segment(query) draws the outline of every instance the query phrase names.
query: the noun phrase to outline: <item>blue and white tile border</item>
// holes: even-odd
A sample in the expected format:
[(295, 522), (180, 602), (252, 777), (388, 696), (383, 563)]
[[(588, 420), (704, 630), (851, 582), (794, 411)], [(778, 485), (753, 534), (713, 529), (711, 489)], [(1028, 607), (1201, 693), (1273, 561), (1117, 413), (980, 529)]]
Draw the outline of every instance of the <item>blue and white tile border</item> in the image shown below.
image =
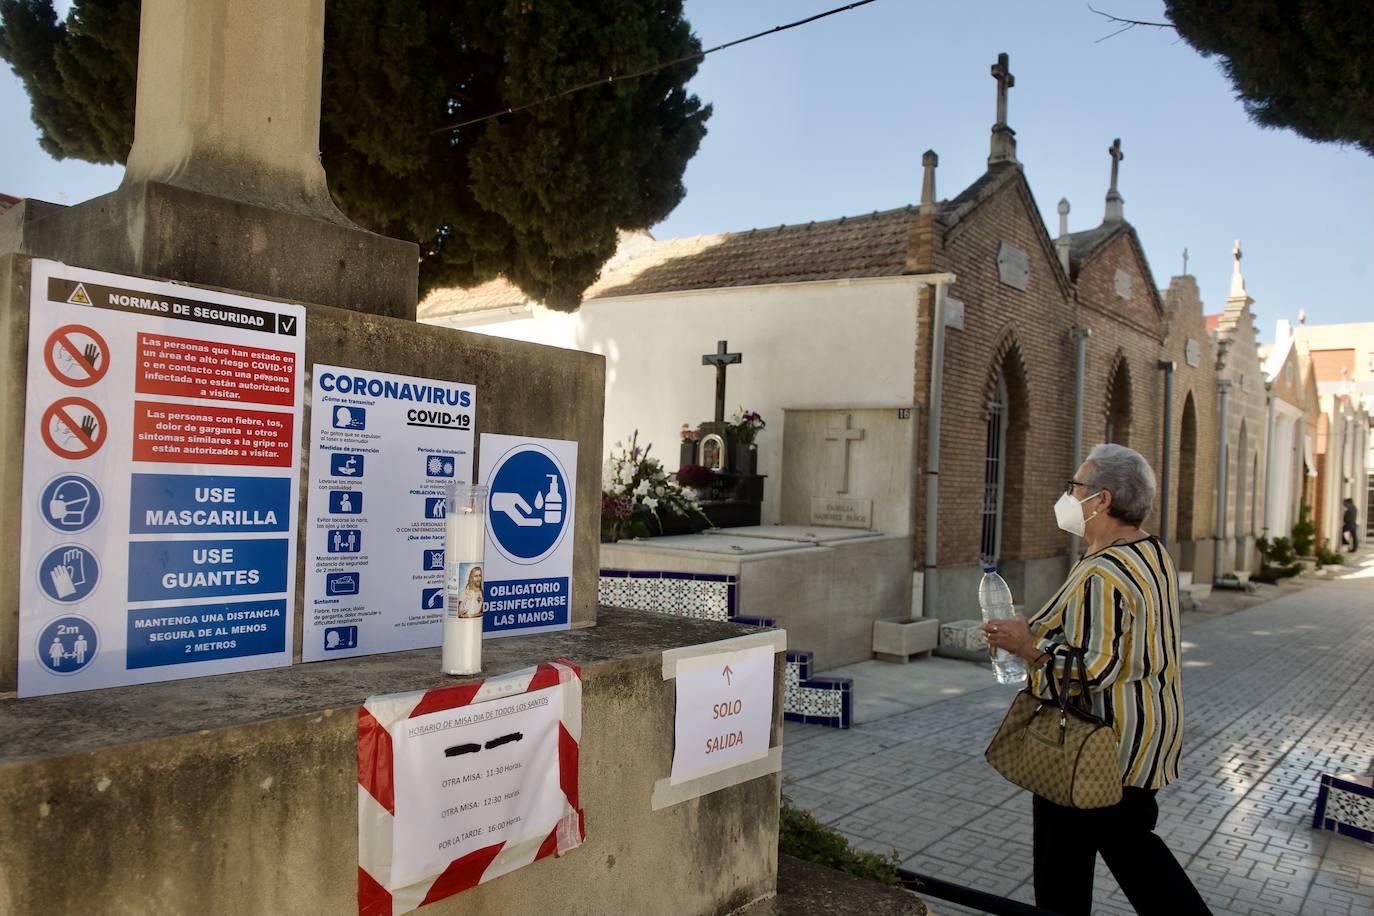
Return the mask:
[(1374, 843), (1374, 776), (1361, 776), (1349, 774), (1322, 774), (1312, 827), (1327, 830), (1368, 843)]
[(786, 681), (784, 691), (784, 720), (847, 729), (852, 725), (853, 685), (851, 678), (811, 677), (812, 653), (808, 651), (788, 650), (786, 657)]
[(733, 575), (634, 570), (601, 569), (597, 601), (605, 606), (654, 611), (690, 618), (751, 623), (757, 618), (737, 618), (737, 578)]
[[(725, 621), (763, 628), (774, 628), (774, 618), (737, 614), (738, 577), (732, 575), (635, 570), (601, 569), (597, 599), (601, 605), (662, 613), (691, 618)], [(852, 680), (847, 678), (811, 677), (812, 653), (808, 651), (788, 651), (785, 656), (784, 719), (791, 721), (848, 729), (852, 722)]]

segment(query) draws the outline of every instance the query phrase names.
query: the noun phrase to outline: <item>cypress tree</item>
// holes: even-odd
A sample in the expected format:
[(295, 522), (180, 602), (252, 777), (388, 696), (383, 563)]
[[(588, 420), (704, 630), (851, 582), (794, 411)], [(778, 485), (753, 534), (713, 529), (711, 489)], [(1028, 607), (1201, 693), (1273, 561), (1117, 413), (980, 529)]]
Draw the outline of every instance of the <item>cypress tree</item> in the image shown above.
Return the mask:
[(1204, 56), (1216, 56), (1250, 117), (1262, 126), (1291, 129), (1313, 141), (1353, 144), (1374, 156), (1374, 29), (1370, 25), (1371, 7), (1367, 0), (1166, 0), (1168, 16), (1181, 36)]

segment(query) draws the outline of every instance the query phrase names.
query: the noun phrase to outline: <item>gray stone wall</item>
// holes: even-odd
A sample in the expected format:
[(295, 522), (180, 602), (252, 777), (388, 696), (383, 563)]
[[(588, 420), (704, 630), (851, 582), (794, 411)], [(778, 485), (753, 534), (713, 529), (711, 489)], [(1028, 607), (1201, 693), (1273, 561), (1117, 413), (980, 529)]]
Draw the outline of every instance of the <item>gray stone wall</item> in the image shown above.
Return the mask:
[[(0, 722), (0, 914), (336, 914), (357, 912), (358, 830), (357, 703), (368, 694), (440, 687), (455, 681), (438, 674), (438, 649), (218, 677), (214, 682), (184, 681), (82, 695), (20, 701)], [(585, 814), (586, 841), (560, 858), (551, 857), (424, 908), (425, 915), (556, 913), (572, 916), (669, 912), (691, 916), (728, 912), (775, 891), (780, 773), (765, 775), (654, 811), (654, 786), (671, 771), (676, 686), (661, 673), (664, 649), (728, 639), (748, 632), (739, 626), (609, 609), (594, 630), (497, 640), (484, 659), (488, 672), (498, 675), (564, 654), (581, 666), (583, 687), (579, 803)], [(771, 747), (780, 746), (784, 653), (775, 654)]]

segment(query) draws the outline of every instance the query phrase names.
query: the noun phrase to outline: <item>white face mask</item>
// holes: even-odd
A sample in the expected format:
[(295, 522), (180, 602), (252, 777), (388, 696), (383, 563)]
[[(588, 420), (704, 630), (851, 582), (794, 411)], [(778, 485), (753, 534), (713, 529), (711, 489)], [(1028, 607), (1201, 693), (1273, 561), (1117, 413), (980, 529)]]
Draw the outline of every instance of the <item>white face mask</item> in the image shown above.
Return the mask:
[(1096, 515), (1096, 510), (1088, 519), (1084, 518), (1081, 508), (1082, 503), (1099, 495), (1101, 491), (1077, 501), (1070, 493), (1063, 493), (1054, 506), (1054, 510), (1058, 527), (1067, 532), (1080, 537), (1084, 537), (1086, 521)]

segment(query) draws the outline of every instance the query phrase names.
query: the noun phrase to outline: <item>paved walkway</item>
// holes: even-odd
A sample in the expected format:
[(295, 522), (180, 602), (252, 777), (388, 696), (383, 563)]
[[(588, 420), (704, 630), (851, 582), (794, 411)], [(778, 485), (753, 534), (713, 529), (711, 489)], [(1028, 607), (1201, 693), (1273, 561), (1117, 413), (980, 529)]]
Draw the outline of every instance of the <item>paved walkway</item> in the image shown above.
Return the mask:
[[(1226, 612), (1184, 615), (1185, 744), (1179, 781), (1161, 791), (1159, 830), (1217, 914), (1374, 914), (1374, 847), (1310, 827), (1320, 772), (1374, 772), (1374, 555), (1363, 554), (1355, 571), (1301, 590), (1274, 588), (1275, 600), (1260, 604), (1221, 600)], [(846, 732), (787, 723), (783, 792), (847, 835), (856, 846), (880, 852), (897, 851), (908, 869), (1031, 902), (1030, 795), (1005, 782), (981, 757), (1012, 696), (1008, 689), (971, 682), (969, 670), (991, 683), (990, 667), (933, 658), (900, 668), (875, 661), (852, 667), (858, 692), (874, 687), (856, 717), (861, 723)], [(1134, 912), (1099, 860), (1095, 913), (1112, 914)], [(973, 912), (933, 898), (928, 903), (939, 914)], [(914, 687), (905, 693), (896, 672), (907, 673)]]

